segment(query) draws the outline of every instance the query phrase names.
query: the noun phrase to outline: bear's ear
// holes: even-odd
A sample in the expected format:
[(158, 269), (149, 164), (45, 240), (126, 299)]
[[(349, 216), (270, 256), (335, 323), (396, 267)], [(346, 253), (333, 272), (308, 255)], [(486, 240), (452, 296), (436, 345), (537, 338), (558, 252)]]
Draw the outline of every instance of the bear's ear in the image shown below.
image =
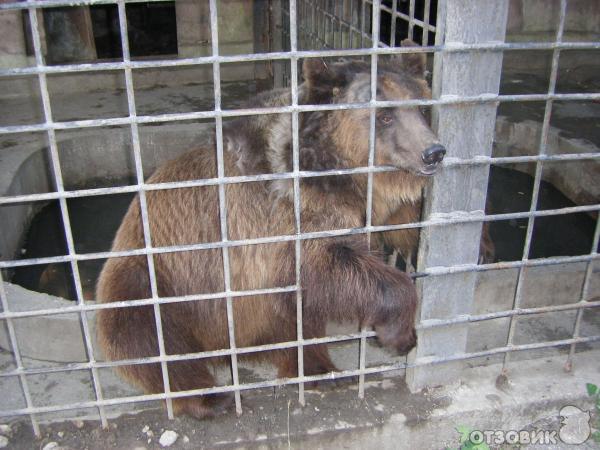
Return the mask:
[(319, 80), (327, 76), (328, 68), (326, 64), (323, 59), (319, 58), (305, 58), (303, 62), (302, 69), (302, 74), (304, 79), (310, 84), (318, 84)]
[[(402, 70), (416, 77), (424, 78), (426, 69), (426, 54), (422, 52), (417, 53), (404, 53), (393, 58), (390, 62), (392, 66), (396, 65), (397, 69)], [(401, 47), (418, 47), (420, 46), (410, 39), (404, 39), (401, 43)]]
[(302, 64), (302, 75), (304, 79), (311, 87), (328, 88), (335, 86), (340, 86), (344, 83), (344, 79), (343, 75), (339, 69), (334, 63), (328, 64), (321, 58), (305, 58)]

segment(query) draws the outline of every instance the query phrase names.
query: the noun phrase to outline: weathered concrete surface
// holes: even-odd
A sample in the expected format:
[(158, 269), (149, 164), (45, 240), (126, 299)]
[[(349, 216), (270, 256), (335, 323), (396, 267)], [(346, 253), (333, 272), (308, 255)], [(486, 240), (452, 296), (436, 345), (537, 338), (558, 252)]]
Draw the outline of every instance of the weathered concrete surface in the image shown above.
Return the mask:
[(28, 58), (26, 54), (25, 41), (25, 35), (23, 31), (23, 21), (21, 11), (2, 11), (0, 14), (0, 30), (2, 30), (0, 41), (0, 67), (4, 68), (13, 67), (25, 67), (28, 63)]
[[(96, 421), (58, 423), (42, 427), (42, 439), (36, 441), (26, 420), (11, 421), (10, 448), (38, 448), (52, 441), (67, 449), (146, 448), (159, 448), (157, 441), (165, 429), (175, 431), (180, 436), (171, 449), (201, 448), (272, 449), (284, 448), (305, 449), (438, 449), (459, 447), (456, 427), (463, 426), (475, 430), (559, 430), (558, 413), (563, 406), (574, 405), (586, 411), (592, 410), (593, 406), (585, 390), (585, 383), (600, 381), (599, 351), (576, 355), (574, 369), (570, 374), (563, 371), (564, 357), (513, 363), (507, 380), (498, 376), (501, 368), (497, 365), (465, 370), (460, 382), (450, 386), (435, 388), (412, 395), (399, 377), (368, 378), (364, 400), (358, 399), (356, 385), (335, 388), (326, 384), (307, 391), (305, 408), (298, 405), (295, 387), (268, 389), (243, 393), (243, 415), (238, 418), (231, 412), (213, 419), (200, 422), (184, 417), (169, 421), (164, 410), (155, 410), (111, 420), (109, 429), (103, 432)], [(538, 448), (566, 449), (571, 448), (559, 442)], [(591, 441), (577, 448), (588, 449), (596, 448)]]
[[(600, 197), (600, 162), (596, 160), (551, 163), (545, 163), (543, 173), (543, 179), (558, 189), (577, 205), (595, 204)], [(534, 156), (539, 153), (539, 145), (541, 137), (541, 123), (533, 120), (524, 120), (516, 122), (505, 116), (500, 116), (496, 122), (496, 145), (493, 153), (493, 157)], [(584, 139), (570, 138), (566, 137), (560, 129), (550, 127), (546, 150), (546, 155), (560, 155), (594, 153), (598, 152), (599, 148), (591, 142)], [(533, 176), (535, 172), (535, 166), (531, 164), (505, 165), (526, 172)], [(581, 109), (582, 105), (572, 106)], [(563, 103), (562, 107), (568, 106)], [(577, 113), (573, 111), (571, 115)]]

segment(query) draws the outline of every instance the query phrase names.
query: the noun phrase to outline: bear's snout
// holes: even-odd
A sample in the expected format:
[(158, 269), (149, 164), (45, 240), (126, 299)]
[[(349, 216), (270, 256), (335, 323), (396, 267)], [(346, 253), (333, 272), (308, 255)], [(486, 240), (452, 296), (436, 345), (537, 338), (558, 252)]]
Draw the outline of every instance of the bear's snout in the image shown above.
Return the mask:
[(434, 144), (422, 152), (421, 157), (422, 160), (425, 165), (425, 168), (421, 169), (421, 173), (426, 175), (430, 175), (434, 173), (439, 165), (442, 161), (446, 153), (446, 149), (440, 144)]

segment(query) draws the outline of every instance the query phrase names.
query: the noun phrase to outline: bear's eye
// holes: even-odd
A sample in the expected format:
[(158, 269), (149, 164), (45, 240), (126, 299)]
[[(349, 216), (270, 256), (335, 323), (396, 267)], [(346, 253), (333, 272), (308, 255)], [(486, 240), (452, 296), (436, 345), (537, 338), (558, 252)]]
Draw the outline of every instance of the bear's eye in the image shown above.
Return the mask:
[(384, 125), (390, 125), (393, 121), (393, 115), (392, 115), (388, 113), (382, 113), (378, 115), (378, 120)]

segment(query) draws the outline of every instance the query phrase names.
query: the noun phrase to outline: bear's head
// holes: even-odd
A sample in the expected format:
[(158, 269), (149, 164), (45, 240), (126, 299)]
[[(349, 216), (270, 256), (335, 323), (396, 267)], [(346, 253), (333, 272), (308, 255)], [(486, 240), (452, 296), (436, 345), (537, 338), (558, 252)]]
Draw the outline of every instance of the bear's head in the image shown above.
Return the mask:
[[(375, 164), (395, 166), (416, 175), (427, 176), (436, 172), (446, 152), (429, 125), (424, 108), (418, 106), (378, 107), (375, 117)], [(303, 61), (303, 75), (305, 82), (303, 103), (314, 104), (335, 104), (368, 103), (371, 98), (371, 67), (368, 61), (344, 61), (328, 63), (319, 58), (308, 58)], [(425, 72), (426, 58), (424, 53), (407, 53), (390, 57), (378, 57), (376, 100), (385, 101), (427, 99), (431, 98), (431, 93), (424, 76)], [(325, 114), (319, 113), (320, 120), (325, 121), (322, 125), (327, 127), (332, 144), (339, 156), (355, 167), (368, 165), (370, 122), (370, 110), (366, 108), (334, 110)], [(403, 41), (403, 46), (417, 45), (409, 41)]]

